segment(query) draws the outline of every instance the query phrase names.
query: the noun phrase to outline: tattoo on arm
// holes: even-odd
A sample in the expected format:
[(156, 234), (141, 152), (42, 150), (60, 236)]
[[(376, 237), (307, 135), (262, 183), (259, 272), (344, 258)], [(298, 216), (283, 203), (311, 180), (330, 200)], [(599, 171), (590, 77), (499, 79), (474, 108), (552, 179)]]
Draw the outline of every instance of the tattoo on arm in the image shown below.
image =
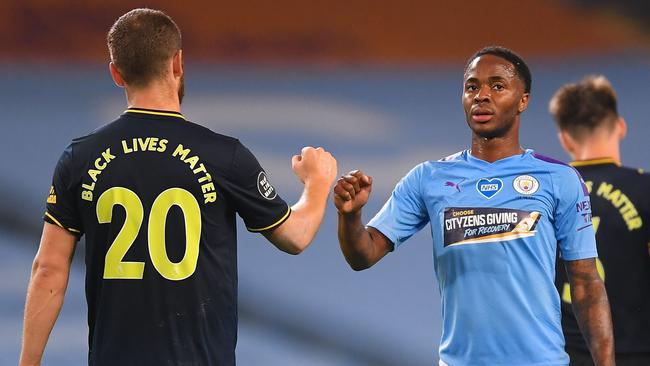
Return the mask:
[(571, 293), (573, 308), (580, 328), (586, 341), (596, 365), (614, 365), (614, 346), (612, 325), (610, 309), (604, 285), (597, 272), (594, 258), (564, 262), (567, 272), (571, 287)]

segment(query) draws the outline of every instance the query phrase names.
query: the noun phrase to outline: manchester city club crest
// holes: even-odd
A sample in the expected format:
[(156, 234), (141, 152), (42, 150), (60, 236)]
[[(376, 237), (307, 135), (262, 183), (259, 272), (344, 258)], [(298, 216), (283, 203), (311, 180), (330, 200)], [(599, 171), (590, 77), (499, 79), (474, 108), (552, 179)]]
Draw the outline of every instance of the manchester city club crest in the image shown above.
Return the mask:
[(539, 182), (535, 177), (528, 175), (522, 175), (515, 178), (513, 182), (513, 186), (516, 191), (521, 194), (526, 195), (530, 195), (538, 191), (539, 187)]

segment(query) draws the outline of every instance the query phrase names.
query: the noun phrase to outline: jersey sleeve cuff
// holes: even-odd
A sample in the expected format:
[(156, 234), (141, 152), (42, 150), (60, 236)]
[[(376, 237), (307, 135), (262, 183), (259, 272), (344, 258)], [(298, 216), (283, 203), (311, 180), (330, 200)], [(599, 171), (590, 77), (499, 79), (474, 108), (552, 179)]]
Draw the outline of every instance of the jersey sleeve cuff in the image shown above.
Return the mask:
[(280, 225), (288, 219), (292, 211), (290, 207), (288, 205), (286, 213), (278, 220), (274, 223), (265, 227), (257, 228), (255, 228), (247, 227), (247, 230), (251, 232), (261, 232), (272, 229)]
[(578, 251), (580, 252), (575, 252), (561, 253), (561, 256), (563, 260), (569, 261), (585, 259), (593, 258), (597, 258), (599, 256), (598, 255), (597, 251)]
[(50, 213), (46, 211), (43, 218), (45, 222), (58, 226), (66, 230), (72, 234), (76, 236), (81, 236), (81, 230), (71, 227), (67, 227), (62, 224), (55, 216)]
[(392, 246), (391, 250), (395, 250), (398, 247), (404, 242), (399, 240), (398, 239), (392, 235), (388, 235), (391, 233), (390, 232), (384, 228), (381, 227), (381, 225), (377, 225), (369, 223), (366, 227), (371, 227), (377, 230), (378, 231), (387, 238)]

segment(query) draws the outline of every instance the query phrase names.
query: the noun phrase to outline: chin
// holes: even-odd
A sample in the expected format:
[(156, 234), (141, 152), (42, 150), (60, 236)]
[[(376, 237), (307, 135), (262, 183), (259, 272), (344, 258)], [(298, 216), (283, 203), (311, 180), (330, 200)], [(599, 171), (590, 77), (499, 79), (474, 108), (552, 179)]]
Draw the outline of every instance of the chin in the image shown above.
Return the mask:
[(508, 134), (509, 128), (505, 126), (501, 126), (501, 129), (497, 126), (491, 125), (493, 126), (479, 125), (480, 126), (475, 125), (471, 125), (470, 127), (473, 133), (478, 136), (482, 138), (489, 139), (504, 137)]

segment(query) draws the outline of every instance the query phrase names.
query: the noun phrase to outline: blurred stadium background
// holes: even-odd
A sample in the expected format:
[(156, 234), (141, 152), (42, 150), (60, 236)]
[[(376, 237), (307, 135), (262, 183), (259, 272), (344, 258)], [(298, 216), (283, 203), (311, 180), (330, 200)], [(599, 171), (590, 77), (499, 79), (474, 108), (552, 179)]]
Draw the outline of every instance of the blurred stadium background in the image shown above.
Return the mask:
[[(187, 91), (183, 112), (191, 119), (218, 132), (237, 136), (256, 154), (285, 199), (294, 202), (301, 189), (290, 169), (290, 157), (305, 145), (325, 146), (338, 157), (340, 173), (359, 167), (375, 178), (376, 185), (365, 218), (377, 211), (401, 176), (421, 161), (442, 157), (468, 147), (469, 137), (460, 102), (462, 70), (467, 58), (482, 45), (500, 44), (516, 50), (529, 62), (533, 73), (532, 103), (523, 118), (522, 145), (564, 160), (546, 104), (557, 86), (592, 72), (608, 75), (620, 95), (620, 111), (629, 124), (629, 134), (622, 151), (624, 163), (648, 169), (650, 126), (647, 121), (650, 78), (649, 2), (645, 1), (533, 0), (463, 1), (422, 0), (278, 1), (104, 1), (6, 0), (0, 3), (1, 129), (0, 140), (0, 365), (17, 364), (25, 292), (42, 225), (41, 219), (55, 161), (71, 138), (82, 135), (115, 118), (126, 107), (123, 92), (111, 83), (104, 34), (117, 17), (131, 8), (145, 6), (166, 10), (177, 21), (183, 33)], [(308, 251), (297, 257), (286, 256), (240, 225), (239, 249), (240, 299), (240, 326), (237, 356), (240, 365), (430, 365), (436, 362), (440, 328), (440, 309), (427, 228), (370, 270), (355, 274), (347, 265), (339, 251), (335, 229), (335, 210), (330, 205), (322, 230)], [(77, 251), (65, 305), (49, 341), (43, 365), (84, 365), (87, 354), (82, 242)]]

